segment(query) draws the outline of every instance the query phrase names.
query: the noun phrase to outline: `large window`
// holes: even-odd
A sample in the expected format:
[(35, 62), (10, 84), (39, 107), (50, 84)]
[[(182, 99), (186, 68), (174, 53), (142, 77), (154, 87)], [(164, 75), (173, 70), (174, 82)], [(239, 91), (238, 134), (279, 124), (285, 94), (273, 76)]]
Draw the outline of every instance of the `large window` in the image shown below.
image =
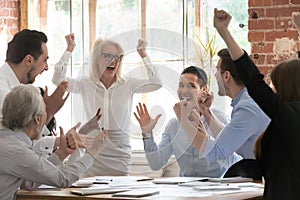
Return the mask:
[[(51, 82), (54, 65), (59, 59), (66, 47), (64, 36), (71, 32), (75, 33), (77, 47), (73, 53), (68, 72), (68, 76), (77, 77), (88, 73), (87, 62), (91, 45), (98, 37), (110, 38), (119, 42), (125, 50), (122, 73), (128, 75), (145, 77), (145, 71), (136, 50), (138, 38), (145, 38), (148, 42), (148, 53), (154, 64), (158, 65), (159, 72), (163, 80), (163, 87), (157, 91), (146, 94), (134, 95), (133, 110), (138, 101), (145, 102), (154, 116), (158, 113), (163, 114), (155, 130), (157, 139), (159, 139), (164, 128), (169, 119), (175, 116), (173, 109), (174, 103), (178, 101), (177, 94), (178, 79), (181, 72), (187, 65), (197, 65), (204, 68), (212, 77), (210, 86), (215, 95), (214, 106), (230, 114), (229, 98), (217, 96), (218, 88), (210, 69), (215, 67), (216, 57), (212, 58), (212, 62), (205, 67), (197, 58), (197, 52), (194, 48), (199, 46), (197, 38), (205, 43), (216, 34), (215, 47), (222, 48), (222, 42), (216, 33), (212, 24), (213, 11), (215, 7), (229, 11), (233, 16), (230, 27), (241, 45), (247, 50), (249, 50), (247, 39), (248, 4), (246, 0), (237, 1), (233, 0), (222, 1), (214, 0), (97, 0), (28, 0), (28, 28), (43, 30), (48, 36), (49, 66), (49, 70), (38, 77), (35, 84), (39, 86), (48, 86), (51, 93), (56, 88)], [(79, 121), (85, 121), (80, 96), (71, 95), (62, 109), (56, 116), (58, 124), (66, 130)], [(142, 143), (138, 124), (132, 114), (130, 123), (133, 149), (142, 149)], [(238, 24), (244, 24), (246, 28), (240, 28)]]

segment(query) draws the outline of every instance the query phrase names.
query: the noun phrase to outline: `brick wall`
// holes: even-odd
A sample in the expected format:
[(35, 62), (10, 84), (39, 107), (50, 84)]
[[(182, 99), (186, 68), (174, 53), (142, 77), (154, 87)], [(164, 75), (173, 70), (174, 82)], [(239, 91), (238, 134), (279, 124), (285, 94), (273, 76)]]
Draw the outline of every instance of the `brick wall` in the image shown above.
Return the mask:
[(249, 41), (251, 44), (251, 56), (255, 62), (260, 68), (261, 72), (265, 74), (273, 68), (277, 63), (282, 61), (285, 58), (276, 59), (273, 51), (273, 47), (275, 40), (280, 38), (287, 37), (294, 40), (296, 44), (298, 49), (300, 50), (300, 43), (298, 37), (298, 33), (295, 28), (292, 22), (292, 12), (300, 11), (300, 0), (248, 0), (249, 11), (248, 9), (249, 17), (248, 26), (249, 30), (248, 37)]
[(3, 62), (5, 60), (5, 56), (7, 47), (7, 43), (11, 40), (14, 34), (19, 31), (19, 18), (18, 20), (19, 12), (19, 4), (18, 0), (0, 0), (0, 60)]
[(19, 13), (19, 4), (18, 0), (0, 0), (0, 34), (5, 34), (7, 37), (7, 42), (11, 40), (11, 38), (15, 33), (19, 31), (19, 23), (18, 19)]

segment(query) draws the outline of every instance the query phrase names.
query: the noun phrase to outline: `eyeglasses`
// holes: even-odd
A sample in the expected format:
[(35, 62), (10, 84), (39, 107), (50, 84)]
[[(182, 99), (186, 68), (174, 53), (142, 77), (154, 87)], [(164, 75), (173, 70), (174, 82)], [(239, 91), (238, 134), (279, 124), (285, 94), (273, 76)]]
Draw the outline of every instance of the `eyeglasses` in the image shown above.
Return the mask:
[(106, 61), (110, 62), (110, 60), (111, 62), (113, 58), (116, 62), (120, 62), (122, 59), (123, 55), (116, 55), (118, 54), (114, 55), (109, 53), (101, 53), (101, 55), (103, 55)]

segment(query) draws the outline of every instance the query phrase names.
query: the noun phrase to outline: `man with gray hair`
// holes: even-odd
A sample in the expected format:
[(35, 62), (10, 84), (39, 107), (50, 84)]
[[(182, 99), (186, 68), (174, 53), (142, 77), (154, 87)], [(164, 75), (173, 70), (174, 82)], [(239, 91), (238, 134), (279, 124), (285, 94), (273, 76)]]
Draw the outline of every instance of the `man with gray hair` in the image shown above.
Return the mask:
[[(50, 156), (47, 159), (38, 155), (33, 149), (33, 140), (40, 135), (47, 117), (45, 104), (39, 90), (35, 87), (29, 84), (25, 85), (22, 84), (12, 89), (6, 96), (3, 103), (2, 112), (2, 116), (0, 132), (0, 158), (1, 162), (0, 171), (0, 193), (1, 199), (16, 199), (16, 193), (18, 189), (25, 180), (41, 184), (45, 184), (60, 187), (69, 187), (73, 182), (77, 181), (84, 172), (93, 164), (93, 160), (103, 148), (107, 144), (108, 140), (106, 130), (98, 134), (89, 146), (84, 145), (80, 139), (76, 140), (71, 144), (67, 142), (62, 128), (60, 126), (60, 136), (59, 140), (60, 144), (59, 148)], [(83, 147), (87, 150), (85, 155), (71, 164), (63, 165), (62, 161), (78, 147)], [(79, 137), (76, 131), (78, 125), (67, 131)]]

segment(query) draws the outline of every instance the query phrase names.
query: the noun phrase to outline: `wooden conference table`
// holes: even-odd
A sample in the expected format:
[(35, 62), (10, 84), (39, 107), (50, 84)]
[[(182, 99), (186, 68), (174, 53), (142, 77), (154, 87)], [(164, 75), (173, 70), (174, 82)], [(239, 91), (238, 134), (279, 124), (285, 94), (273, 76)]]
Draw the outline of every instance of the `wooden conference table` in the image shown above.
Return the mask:
[[(113, 199), (130, 199), (128, 198), (118, 198), (114, 197), (110, 194), (93, 195), (83, 196), (74, 195), (69, 192), (68, 189), (65, 189), (61, 191), (19, 191), (17, 196), (17, 200), (93, 200), (98, 199), (102, 200)], [(258, 189), (260, 190), (254, 191), (241, 193), (237, 193), (218, 195), (214, 195), (206, 197), (176, 197), (172, 196), (172, 197), (158, 195), (145, 197), (141, 198), (134, 198), (136, 199), (162, 199), (169, 200), (167, 199), (178, 200), (190, 200), (197, 199), (202, 200), (200, 199), (207, 200), (258, 200), (262, 200), (263, 189)]]
[[(74, 190), (74, 188), (70, 188), (60, 189), (56, 188), (52, 189), (41, 189), (34, 191), (28, 191), (22, 190), (18, 191), (17, 196), (17, 200), (90, 200), (99, 199), (103, 200), (112, 199), (158, 199), (191, 200), (195, 199), (212, 200), (242, 200), (246, 199), (250, 200), (262, 200), (263, 190), (262, 188), (257, 188), (250, 190), (245, 190), (241, 192), (222, 194), (218, 194), (212, 193), (208, 195), (203, 195), (196, 191), (192, 189), (194, 188), (167, 184), (153, 184), (152, 181), (148, 180), (140, 184), (145, 184), (148, 186), (154, 186), (156, 191), (157, 190), (161, 192), (155, 195), (144, 197), (135, 198), (121, 197), (113, 197), (112, 194), (107, 194), (87, 195), (83, 196), (79, 195), (75, 195), (70, 192), (70, 190)], [(138, 190), (146, 190), (142, 187), (138, 186)]]

